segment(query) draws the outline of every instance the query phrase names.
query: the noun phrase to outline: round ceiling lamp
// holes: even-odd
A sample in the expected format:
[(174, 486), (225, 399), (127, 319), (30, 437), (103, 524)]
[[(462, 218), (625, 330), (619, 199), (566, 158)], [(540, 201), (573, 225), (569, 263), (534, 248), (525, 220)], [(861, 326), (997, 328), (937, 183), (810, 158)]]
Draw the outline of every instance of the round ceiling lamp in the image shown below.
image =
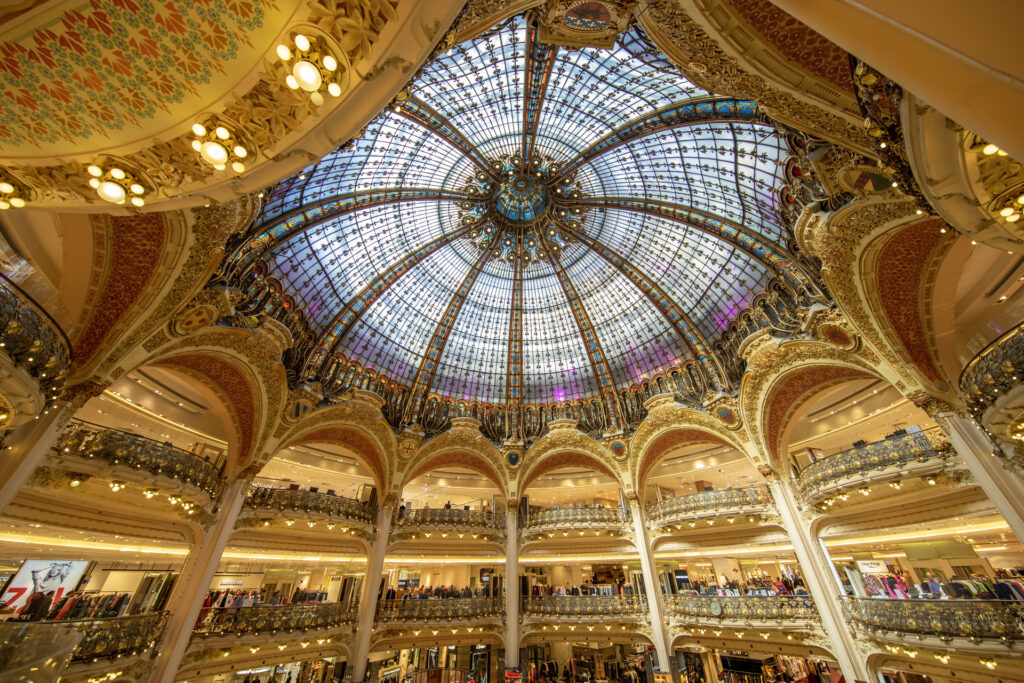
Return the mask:
[(12, 208), (23, 208), (27, 202), (25, 197), (29, 195), (30, 191), (20, 183), (5, 174), (0, 174), (0, 210), (6, 210)]
[(241, 173), (245, 171), (246, 167), (244, 161), (251, 153), (240, 140), (240, 136), (214, 117), (210, 117), (205, 122), (193, 124), (192, 131), (195, 136), (191, 144), (194, 150), (198, 152), (203, 161), (212, 166), (217, 170), (225, 170), (229, 165), (234, 172)]
[(279, 43), (275, 52), (282, 62), (292, 62), (291, 67), (284, 80), (290, 89), (308, 93), (312, 102), (318, 106), (324, 103), (323, 89), (332, 97), (339, 97), (342, 92), (341, 78), (345, 75), (339, 68), (339, 61), (330, 51), (324, 39), (316, 37), (310, 38), (302, 34), (296, 34), (293, 38), (294, 48)]
[(117, 166), (106, 169), (97, 164), (91, 164), (86, 169), (90, 177), (88, 183), (102, 200), (113, 204), (120, 205), (130, 204), (135, 207), (140, 208), (145, 205), (144, 197), (149, 191), (133, 174)]

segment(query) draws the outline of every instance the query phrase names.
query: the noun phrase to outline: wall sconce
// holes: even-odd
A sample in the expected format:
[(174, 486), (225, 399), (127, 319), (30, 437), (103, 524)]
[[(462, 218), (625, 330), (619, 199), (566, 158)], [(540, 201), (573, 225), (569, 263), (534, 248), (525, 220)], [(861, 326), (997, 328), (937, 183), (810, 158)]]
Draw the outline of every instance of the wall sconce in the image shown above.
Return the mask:
[(341, 80), (342, 73), (339, 69), (338, 59), (331, 53), (323, 39), (318, 37), (310, 38), (302, 34), (297, 34), (293, 37), (294, 49), (282, 43), (276, 47), (276, 54), (282, 62), (291, 63), (291, 71), (286, 77), (286, 83), (292, 90), (301, 90), (310, 94), (311, 101), (318, 106), (324, 103), (323, 89), (333, 97), (339, 97), (342, 91)]
[(211, 165), (217, 170), (224, 170), (229, 164), (235, 173), (242, 173), (245, 169), (244, 159), (248, 158), (250, 151), (241, 142), (238, 135), (233, 132), (215, 118), (211, 118), (204, 123), (195, 123), (192, 127), (192, 131), (196, 138), (191, 143), (193, 148), (205, 162)]
[(143, 196), (147, 193), (147, 189), (135, 178), (133, 174), (119, 167), (115, 166), (105, 170), (100, 165), (92, 164), (87, 167), (87, 171), (90, 175), (89, 184), (97, 193), (100, 198), (110, 203), (122, 205), (129, 201), (134, 207), (142, 207), (145, 203)]

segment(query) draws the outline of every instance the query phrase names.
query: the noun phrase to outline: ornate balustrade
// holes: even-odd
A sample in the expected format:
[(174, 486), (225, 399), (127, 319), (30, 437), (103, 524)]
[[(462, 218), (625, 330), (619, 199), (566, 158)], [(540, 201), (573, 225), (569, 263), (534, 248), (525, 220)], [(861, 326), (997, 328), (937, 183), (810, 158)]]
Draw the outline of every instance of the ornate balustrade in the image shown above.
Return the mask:
[(368, 523), (373, 523), (376, 513), (375, 507), (354, 499), (327, 493), (315, 492), (287, 489), (252, 486), (247, 494), (246, 505), (255, 509), (317, 513), (337, 518)]
[(376, 618), (378, 622), (413, 621), (431, 622), (436, 621), (450, 621), (496, 616), (503, 614), (503, 600), (500, 596), (479, 598), (406, 599), (388, 600), (379, 602)]
[(652, 526), (660, 526), (674, 523), (696, 517), (718, 516), (732, 514), (763, 513), (773, 503), (767, 489), (753, 487), (741, 489), (727, 489), (708, 491), (665, 499), (649, 506), (647, 510), (647, 516)]
[(81, 633), (81, 638), (71, 655), (71, 663), (75, 662), (136, 655), (154, 646), (164, 628), (166, 620), (166, 612), (155, 612), (145, 614), (121, 617), (43, 622), (34, 622), (51, 630), (51, 637), (57, 643), (69, 627)]
[(876, 634), (890, 633), (902, 640), (904, 634), (916, 634), (922, 636), (934, 636), (946, 641), (956, 638), (965, 638), (977, 642), (984, 640), (1018, 641), (1024, 638), (1024, 602), (993, 600), (904, 600), (844, 598), (844, 606), (848, 619), (856, 625)]
[(217, 467), (203, 458), (185, 450), (138, 435), (77, 420), (73, 420), (61, 435), (56, 448), (60, 452), (87, 458), (99, 458), (111, 463), (170, 477), (194, 486), (215, 497), (220, 488), (222, 481)]
[(505, 530), (505, 516), (486, 511), (451, 508), (422, 508), (420, 509), (400, 509), (396, 511), (393, 526), (397, 529), (408, 529), (420, 527), (426, 527), (432, 529), (459, 529), (480, 528), (498, 530)]
[(632, 520), (628, 508), (621, 507), (611, 508), (600, 506), (574, 507), (539, 509), (531, 509), (522, 527), (523, 533), (534, 533), (551, 529), (602, 526), (626, 525)]
[(273, 633), (326, 629), (353, 622), (357, 611), (356, 602), (332, 603), (283, 605), (258, 605), (243, 607), (210, 609), (201, 613), (195, 633), (204, 636), (228, 635), (239, 636), (248, 634)]
[(801, 493), (806, 496), (815, 497), (832, 488), (840, 488), (842, 481), (858, 475), (850, 486), (863, 486), (863, 474), (916, 463), (923, 463), (935, 459), (946, 459), (954, 453), (951, 446), (938, 427), (923, 431), (909, 433), (844, 451), (813, 463), (800, 472), (798, 482)]
[(664, 597), (667, 616), (684, 620), (712, 621), (767, 622), (802, 622), (818, 620), (818, 613), (813, 600), (809, 595), (749, 596), (698, 596), (673, 595)]
[(961, 373), (960, 380), (960, 387), (968, 406), (975, 418), (980, 419), (982, 415), (999, 397), (1020, 384), (1020, 369), (1024, 368), (1024, 322), (1008, 331), (989, 344), (970, 361)]
[(0, 346), (11, 358), (17, 366), (27, 371), (39, 384), (47, 403), (61, 395), (71, 362), (70, 343), (60, 326), (26, 294), (6, 277), (0, 276)]
[(617, 595), (561, 596), (554, 595), (550, 596), (524, 596), (521, 601), (521, 614), (545, 617), (570, 616), (627, 616), (644, 617), (647, 613), (646, 601), (640, 596)]
[(0, 680), (11, 681), (57, 681), (82, 636), (77, 630), (71, 627), (37, 622), (0, 622)]

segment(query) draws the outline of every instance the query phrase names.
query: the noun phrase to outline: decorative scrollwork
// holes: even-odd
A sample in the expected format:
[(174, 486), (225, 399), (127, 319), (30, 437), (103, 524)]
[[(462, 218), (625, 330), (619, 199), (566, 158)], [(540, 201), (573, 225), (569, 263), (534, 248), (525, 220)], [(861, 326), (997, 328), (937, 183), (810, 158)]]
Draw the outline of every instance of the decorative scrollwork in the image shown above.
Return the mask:
[(644, 616), (648, 613), (646, 601), (642, 596), (631, 595), (554, 596), (524, 596), (521, 601), (521, 613), (525, 615), (544, 616)]
[(1005, 641), (1020, 640), (1024, 623), (1024, 604), (1013, 601), (989, 600), (900, 600), (845, 598), (844, 609), (850, 621), (874, 633), (891, 633), (902, 639), (902, 634), (911, 633), (945, 638), (998, 639)]
[(817, 609), (811, 596), (791, 595), (767, 596), (696, 596), (675, 595), (664, 597), (667, 616), (681, 619), (759, 621), (771, 622), (818, 621)]
[(377, 622), (414, 621), (430, 622), (435, 621), (452, 621), (503, 615), (503, 599), (499, 597), (485, 597), (481, 598), (418, 599), (387, 600), (380, 602), (376, 617)]
[(297, 490), (252, 486), (247, 494), (246, 505), (253, 508), (283, 511), (295, 511), (317, 513), (344, 520), (372, 523), (376, 515), (376, 508), (367, 503), (354, 499), (327, 493)]
[(698, 516), (714, 515), (764, 513), (772, 506), (772, 499), (767, 489), (752, 486), (744, 489), (726, 489), (714, 491), (708, 491), (665, 499), (649, 506), (647, 510), (647, 517), (653, 524), (668, 524)]
[(235, 634), (240, 635), (271, 632), (272, 633), (326, 629), (353, 622), (357, 612), (357, 606), (354, 602), (299, 605), (256, 605), (245, 607), (211, 609), (200, 617), (200, 623), (195, 632), (204, 636)]

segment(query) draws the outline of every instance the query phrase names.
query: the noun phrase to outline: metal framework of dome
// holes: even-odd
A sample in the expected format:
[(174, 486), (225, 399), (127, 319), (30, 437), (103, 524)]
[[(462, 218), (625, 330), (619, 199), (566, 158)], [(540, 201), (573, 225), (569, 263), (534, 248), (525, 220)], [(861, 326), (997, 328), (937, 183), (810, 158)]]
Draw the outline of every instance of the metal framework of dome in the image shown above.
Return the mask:
[(621, 393), (656, 377), (668, 379), (671, 391), (695, 394), (729, 384), (710, 344), (773, 278), (801, 288), (806, 280), (786, 250), (778, 196), (788, 152), (786, 132), (768, 122), (753, 102), (715, 96), (691, 83), (635, 29), (621, 35), (613, 49), (568, 49), (542, 43), (528, 16), (519, 16), (427, 63), (408, 88), (353, 141), (272, 190), (252, 235), (232, 257), (236, 268), (252, 275), (251, 287), (277, 292), (304, 316), (316, 341), (301, 352), (299, 379), (321, 383), (326, 395), (368, 381), (389, 400), (384, 412), (396, 427), (416, 423), (435, 431), (460, 412), (478, 416), (494, 439), (535, 437), (547, 419), (571, 414), (593, 429), (622, 427), (633, 421)]

